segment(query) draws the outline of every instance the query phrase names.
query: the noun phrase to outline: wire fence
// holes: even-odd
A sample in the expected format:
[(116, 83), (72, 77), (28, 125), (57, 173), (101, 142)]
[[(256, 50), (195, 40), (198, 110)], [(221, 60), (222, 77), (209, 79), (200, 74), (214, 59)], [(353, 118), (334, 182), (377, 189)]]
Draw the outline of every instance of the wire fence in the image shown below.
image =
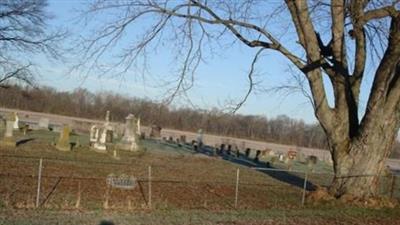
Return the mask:
[[(3, 161), (7, 161), (7, 167), (2, 169), (0, 176), (0, 207), (21, 208), (80, 209), (108, 209), (131, 210), (164, 209), (211, 209), (216, 210), (239, 209), (291, 208), (304, 206), (306, 194), (317, 186), (328, 186), (333, 178), (333, 174), (299, 171), (294, 171), (266, 168), (254, 168), (250, 169), (243, 167), (228, 169), (217, 175), (205, 168), (197, 171), (185, 171), (164, 167), (160, 165), (136, 166), (131, 163), (125, 163), (70, 160), (65, 160), (54, 158), (45, 158), (6, 156), (2, 155)], [(379, 194), (392, 197), (400, 198), (400, 177), (393, 175), (379, 176)]]

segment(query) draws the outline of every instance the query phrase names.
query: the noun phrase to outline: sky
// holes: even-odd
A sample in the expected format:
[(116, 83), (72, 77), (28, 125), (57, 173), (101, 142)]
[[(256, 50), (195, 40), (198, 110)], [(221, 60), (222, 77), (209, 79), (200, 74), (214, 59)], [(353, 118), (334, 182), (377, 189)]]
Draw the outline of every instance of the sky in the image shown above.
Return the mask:
[[(45, 59), (40, 59), (40, 84), (51, 86), (63, 91), (71, 91), (77, 88), (85, 88), (93, 92), (104, 91), (111, 91), (125, 95), (150, 99), (158, 101), (162, 98), (166, 90), (158, 85), (160, 77), (172, 77), (174, 60), (167, 50), (161, 50), (156, 54), (149, 54), (149, 75), (143, 78), (140, 72), (133, 69), (119, 77), (107, 76), (101, 76), (91, 73), (84, 77), (77, 71), (68, 74), (69, 68), (68, 63), (60, 62), (50, 62)], [(247, 73), (256, 50), (248, 48), (242, 45), (235, 45), (230, 48), (219, 50), (218, 54), (213, 56), (199, 67), (196, 73), (194, 86), (188, 93), (189, 100), (199, 108), (210, 109), (214, 107), (222, 109), (230, 99), (239, 100), (245, 95), (248, 88)], [(268, 118), (275, 117), (281, 114), (285, 114), (292, 118), (301, 119), (308, 123), (316, 122), (312, 107), (305, 96), (298, 92), (287, 95), (280, 92), (270, 91), (251, 94), (247, 101), (237, 113), (243, 114), (262, 115)], [(265, 89), (276, 87), (285, 84), (290, 80), (291, 74), (288, 70), (290, 63), (277, 53), (267, 52), (258, 63), (256, 69), (258, 73), (257, 79)], [(78, 15), (75, 9), (83, 9), (85, 1), (79, 0), (49, 0), (48, 10), (54, 17), (49, 23), (53, 26), (66, 28), (74, 36), (85, 35), (88, 28), (83, 29), (75, 23)], [(187, 101), (179, 99), (172, 103), (176, 106), (188, 106)], [(133, 27), (128, 36), (134, 37), (136, 27)], [(79, 61), (79, 57), (74, 59)]]

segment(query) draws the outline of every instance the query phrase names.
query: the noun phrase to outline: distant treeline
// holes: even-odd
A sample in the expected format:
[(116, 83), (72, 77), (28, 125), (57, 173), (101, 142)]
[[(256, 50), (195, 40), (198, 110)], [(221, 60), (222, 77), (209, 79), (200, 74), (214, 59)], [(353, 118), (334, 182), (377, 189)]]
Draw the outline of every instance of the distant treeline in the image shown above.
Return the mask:
[(198, 110), (190, 108), (173, 108), (144, 99), (127, 97), (115, 93), (107, 92), (92, 93), (85, 89), (80, 88), (76, 89), (72, 92), (61, 92), (49, 87), (34, 88), (30, 87), (23, 87), (14, 85), (6, 89), (0, 89), (0, 106), (2, 107), (72, 116), (95, 119), (103, 119), (107, 110), (111, 111), (111, 120), (123, 122), (125, 117), (130, 113), (140, 117), (143, 125), (147, 125), (156, 124), (164, 127), (181, 130), (192, 131), (196, 131), (201, 128), (205, 133), (251, 139), (284, 144), (289, 144), (307, 147), (322, 148), (327, 148), (325, 136), (321, 128), (318, 124), (307, 124), (301, 120), (292, 119), (284, 115), (277, 116), (276, 118), (267, 118), (263, 116), (232, 114), (224, 113), (217, 109), (207, 110)]

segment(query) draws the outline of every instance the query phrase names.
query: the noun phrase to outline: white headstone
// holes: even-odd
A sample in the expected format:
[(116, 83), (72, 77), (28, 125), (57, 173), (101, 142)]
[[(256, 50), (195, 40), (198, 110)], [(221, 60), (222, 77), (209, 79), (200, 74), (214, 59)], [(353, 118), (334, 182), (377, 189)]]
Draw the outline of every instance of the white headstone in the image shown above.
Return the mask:
[(134, 120), (136, 120), (134, 115), (133, 114), (129, 114), (126, 118), (125, 131), (120, 143), (118, 144), (119, 148), (126, 150), (134, 151), (137, 150), (136, 137), (137, 122)]
[(140, 118), (138, 118), (137, 121), (137, 125), (136, 134), (140, 136), (141, 134), (141, 129)]
[(19, 129), (19, 119), (17, 114), (15, 112), (15, 120), (13, 125), (13, 129)]
[(3, 135), (7, 138), (13, 137), (13, 133), (14, 123), (16, 121), (7, 120), (6, 122), (6, 126), (5, 135)]
[(202, 129), (199, 129), (197, 133), (197, 142), (199, 143), (203, 143), (203, 133)]
[(96, 125), (93, 125), (90, 130), (90, 142), (93, 143), (97, 142), (98, 139), (99, 131)]
[(94, 144), (94, 148), (101, 151), (106, 151), (106, 144), (105, 146), (106, 140), (106, 129), (102, 128), (97, 130), (97, 136), (99, 132), (101, 132), (100, 137), (98, 139)]

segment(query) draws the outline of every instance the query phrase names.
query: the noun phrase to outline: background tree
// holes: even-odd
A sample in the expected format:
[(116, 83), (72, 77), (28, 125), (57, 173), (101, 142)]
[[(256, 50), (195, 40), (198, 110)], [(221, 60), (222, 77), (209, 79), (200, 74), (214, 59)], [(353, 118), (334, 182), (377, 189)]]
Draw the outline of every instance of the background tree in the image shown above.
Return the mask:
[(60, 32), (50, 32), (45, 21), (51, 18), (45, 11), (47, 4), (47, 0), (2, 0), (0, 4), (0, 83), (1, 87), (6, 87), (10, 81), (21, 81), (25, 83), (32, 84), (34, 77), (33, 67), (34, 63), (31, 59), (32, 54), (44, 53), (54, 58), (60, 57), (59, 48), (56, 43), (65, 35)]
[[(240, 107), (254, 88), (253, 76), (256, 63), (261, 59), (263, 51), (272, 51), (281, 54), (305, 76), (309, 86), (310, 96), (316, 117), (325, 132), (334, 163), (335, 177), (330, 188), (330, 193), (338, 198), (348, 194), (360, 198), (366, 198), (377, 194), (378, 176), (385, 167), (385, 160), (389, 155), (400, 124), (400, 14), (398, 8), (398, 1), (372, 0), (347, 1), (343, 0), (285, 0), (283, 5), (267, 1), (241, 0), (221, 1), (193, 0), (180, 1), (156, 0), (139, 0), (115, 1), (99, 0), (92, 3), (85, 15), (93, 16), (101, 15), (104, 20), (99, 25), (97, 30), (85, 40), (82, 55), (90, 70), (102, 69), (101, 58), (114, 47), (121, 50), (113, 68), (122, 68), (122, 73), (133, 65), (141, 54), (146, 54), (153, 48), (168, 46), (173, 47), (181, 64), (175, 88), (171, 91), (170, 96), (175, 97), (192, 86), (194, 72), (201, 61), (208, 46), (213, 51), (216, 44), (232, 41), (256, 49), (249, 71), (249, 89), (244, 98), (237, 106)], [(373, 82), (366, 105), (365, 112), (360, 111), (360, 92), (361, 84), (367, 73), (367, 69), (372, 71)], [(137, 41), (130, 45), (117, 45), (137, 25), (143, 28), (143, 24), (148, 27)], [(288, 27), (280, 27), (275, 23), (268, 22), (280, 13), (291, 19)], [(328, 103), (323, 76), (327, 77), (333, 89), (334, 101), (332, 107)], [(284, 30), (291, 38), (279, 37), (278, 32), (282, 34)], [(372, 59), (377, 63), (366, 66)], [(290, 29), (295, 34), (290, 36)]]

